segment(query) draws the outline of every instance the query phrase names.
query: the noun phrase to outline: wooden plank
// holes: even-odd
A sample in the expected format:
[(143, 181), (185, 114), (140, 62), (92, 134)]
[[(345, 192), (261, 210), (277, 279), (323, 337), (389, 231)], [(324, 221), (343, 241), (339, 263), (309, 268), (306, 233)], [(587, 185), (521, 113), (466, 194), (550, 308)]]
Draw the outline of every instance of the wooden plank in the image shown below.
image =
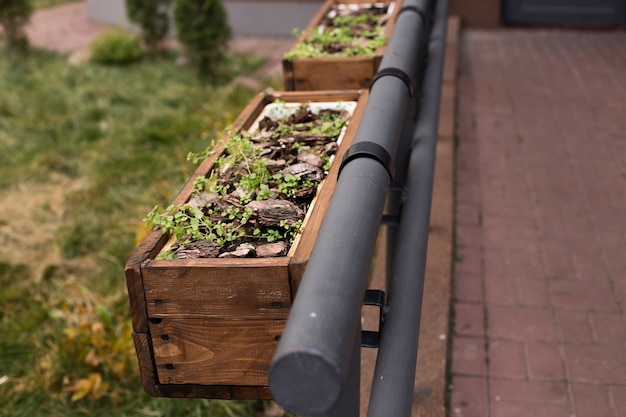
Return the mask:
[(153, 358), (150, 346), (150, 341), (148, 333), (133, 333), (132, 337), (135, 347), (138, 359), (142, 385), (147, 394), (153, 396), (157, 395), (155, 388), (157, 381)]
[(251, 387), (239, 386), (233, 386), (230, 388), (231, 396), (232, 400), (243, 400), (252, 399), (269, 400), (273, 399), (269, 387), (259, 387), (255, 386)]
[(348, 58), (327, 58), (305, 59), (297, 59), (292, 62), (293, 70), (293, 84), (296, 91), (333, 89), (334, 88), (355, 89), (368, 88), (372, 79), (376, 72), (374, 61), (371, 57), (352, 57)]
[(143, 274), (148, 314), (150, 318), (218, 318), (247, 319), (263, 317), (270, 318), (283, 318), (287, 316), (291, 303), (291, 291), (288, 272), (289, 257), (260, 259), (186, 259), (183, 266), (179, 260), (161, 261), (150, 261), (143, 265)]
[(269, 387), (245, 386), (200, 385), (196, 384), (178, 384), (170, 385), (160, 384), (155, 387), (156, 396), (160, 397), (179, 398), (204, 398), (230, 400), (273, 400)]
[(141, 273), (141, 263), (147, 259), (156, 256), (157, 249), (163, 246), (165, 239), (160, 233), (151, 232), (144, 240), (133, 253), (129, 259), (125, 267), (125, 274), (131, 311), (133, 328), (134, 332), (148, 332), (148, 327), (146, 305), (142, 278)]
[(275, 92), (270, 95), (274, 99), (279, 99), (289, 103), (290, 102), (301, 102), (305, 103), (312, 102), (326, 102), (349, 101), (358, 101), (364, 92), (364, 90), (318, 90), (316, 91)]
[[(227, 386), (208, 385), (186, 384), (176, 384), (170, 385), (164, 384), (160, 384), (155, 387), (156, 397), (181, 398), (205, 398), (227, 400), (232, 400), (231, 387)], [(258, 399), (256, 398), (246, 398), (249, 399)]]
[(163, 319), (160, 323), (150, 325), (156, 367), (159, 381), (164, 384), (242, 385), (268, 386), (267, 375), (270, 363), (283, 330), (285, 320), (200, 320), (196, 319), (180, 320)]

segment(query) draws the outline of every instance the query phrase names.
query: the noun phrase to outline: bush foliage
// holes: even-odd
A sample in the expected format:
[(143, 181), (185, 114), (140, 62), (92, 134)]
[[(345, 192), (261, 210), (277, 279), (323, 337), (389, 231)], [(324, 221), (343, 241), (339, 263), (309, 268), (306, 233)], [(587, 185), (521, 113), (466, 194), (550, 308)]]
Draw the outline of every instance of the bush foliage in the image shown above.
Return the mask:
[(168, 10), (172, 0), (126, 0), (126, 8), (128, 19), (137, 24), (141, 27), (142, 38), (148, 50), (153, 53), (158, 52), (161, 44), (167, 35), (170, 29)]
[(217, 75), (220, 62), (223, 58), (226, 45), (231, 36), (231, 30), (227, 23), (227, 13), (220, 0), (175, 0), (174, 7), (174, 17), (179, 41), (184, 45), (190, 62), (195, 66), (200, 76), (206, 78), (212, 78)]
[(6, 37), (8, 50), (11, 52), (25, 52), (28, 48), (28, 39), (24, 31), (25, 26), (28, 22), (33, 11), (33, 6), (30, 0), (2, 0), (0, 3), (0, 24), (3, 28)]
[(141, 60), (143, 53), (140, 42), (139, 37), (135, 34), (122, 29), (114, 29), (102, 33), (99, 37), (95, 39), (91, 46), (91, 60), (97, 63), (111, 65), (127, 65)]

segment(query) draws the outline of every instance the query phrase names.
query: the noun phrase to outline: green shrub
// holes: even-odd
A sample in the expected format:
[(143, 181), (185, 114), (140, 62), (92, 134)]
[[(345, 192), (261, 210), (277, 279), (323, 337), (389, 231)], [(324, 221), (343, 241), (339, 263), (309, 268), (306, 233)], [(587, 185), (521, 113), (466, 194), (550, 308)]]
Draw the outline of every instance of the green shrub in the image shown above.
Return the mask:
[(185, 47), (189, 60), (196, 68), (200, 76), (204, 78), (211, 78), (217, 75), (220, 62), (223, 58), (226, 44), (231, 36), (231, 30), (227, 23), (226, 11), (220, 0), (175, 0), (174, 15), (178, 39)]
[(113, 29), (105, 32), (95, 39), (91, 46), (91, 60), (94, 62), (109, 65), (127, 65), (141, 60), (143, 53), (140, 42), (139, 36), (135, 34), (122, 29)]
[(33, 11), (33, 7), (30, 0), (2, 0), (0, 3), (0, 24), (3, 28), (7, 41), (7, 49), (11, 52), (25, 52), (28, 48), (28, 39), (24, 31), (24, 27), (28, 22)]
[(168, 10), (171, 0), (125, 0), (128, 19), (137, 24), (141, 27), (142, 38), (146, 46), (150, 52), (154, 53), (158, 52), (162, 42), (167, 35), (169, 30), (169, 21)]

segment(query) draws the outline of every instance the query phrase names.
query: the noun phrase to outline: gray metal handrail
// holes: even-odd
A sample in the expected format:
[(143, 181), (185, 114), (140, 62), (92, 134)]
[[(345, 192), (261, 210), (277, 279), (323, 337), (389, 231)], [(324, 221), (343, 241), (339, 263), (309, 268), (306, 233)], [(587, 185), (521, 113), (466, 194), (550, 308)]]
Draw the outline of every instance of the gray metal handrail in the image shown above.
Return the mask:
[[(359, 125), (347, 161), (343, 164), (336, 187), (269, 371), (270, 388), (276, 401), (289, 411), (302, 415), (355, 417), (359, 415), (360, 335), (360, 316), (370, 265), (390, 183), (394, 173), (393, 160), (407, 161), (405, 155), (413, 139), (413, 129), (406, 129), (415, 124), (414, 113), (417, 91), (416, 86), (421, 84), (419, 53), (428, 40), (432, 0), (404, 0), (377, 76), (371, 87), (370, 96)], [(428, 153), (421, 148), (431, 149), (422, 138), (430, 138), (431, 128), (417, 125), (417, 144), (413, 150), (426, 157)], [(399, 300), (395, 288), (405, 281), (399, 273), (391, 283), (392, 304)], [(447, 2), (439, 0), (437, 20), (441, 19), (442, 9), (447, 10)], [(383, 329), (383, 338), (396, 337), (393, 329)], [(426, 115), (420, 110), (420, 121), (428, 115), (426, 100), (436, 100), (423, 96)], [(415, 229), (427, 237), (428, 229), (422, 230), (423, 218)], [(376, 387), (377, 395), (387, 401), (384, 388)], [(430, 206), (430, 193), (418, 192), (429, 200), (418, 204)], [(379, 359), (376, 372), (384, 371), (386, 366)], [(410, 168), (408, 178), (410, 182), (415, 170)], [(423, 156), (411, 157), (411, 168), (415, 158), (419, 161)], [(376, 401), (370, 404), (371, 409), (377, 409)], [(425, 216), (427, 225), (430, 211), (419, 217)], [(396, 262), (399, 270), (407, 267)], [(397, 313), (390, 307), (391, 318)], [(401, 166), (400, 172), (407, 172), (406, 167)], [(435, 71), (429, 64), (429, 74)], [(421, 128), (428, 134), (419, 134)], [(386, 347), (390, 342), (381, 340)], [(412, 209), (406, 206), (405, 213)], [(430, 177), (432, 191), (432, 172)]]
[(393, 276), (390, 280), (385, 311), (385, 324), (382, 330), (367, 417), (407, 417), (411, 415), (423, 294), (431, 207), (443, 69), (448, 4), (446, 0), (440, 0), (437, 5), (429, 49), (429, 57), (423, 85), (422, 98), (406, 182), (406, 196), (403, 206), (403, 215), (400, 220), (393, 271)]

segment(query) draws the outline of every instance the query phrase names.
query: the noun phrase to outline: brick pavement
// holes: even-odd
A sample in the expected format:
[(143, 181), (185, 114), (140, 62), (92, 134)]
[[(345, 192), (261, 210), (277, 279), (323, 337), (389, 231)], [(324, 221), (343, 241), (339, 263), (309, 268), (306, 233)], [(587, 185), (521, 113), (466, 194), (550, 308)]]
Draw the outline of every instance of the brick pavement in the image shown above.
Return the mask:
[(462, 37), (460, 60), (456, 214), (457, 254), (455, 265), (451, 417), (514, 417), (518, 416), (565, 417), (626, 417), (626, 31), (602, 32), (510, 29), (495, 31), (467, 30)]
[(65, 53), (77, 51), (86, 48), (89, 44), (106, 26), (89, 21), (86, 17), (86, 4), (83, 2), (77, 2), (35, 11), (27, 27), (27, 34), (32, 45)]

